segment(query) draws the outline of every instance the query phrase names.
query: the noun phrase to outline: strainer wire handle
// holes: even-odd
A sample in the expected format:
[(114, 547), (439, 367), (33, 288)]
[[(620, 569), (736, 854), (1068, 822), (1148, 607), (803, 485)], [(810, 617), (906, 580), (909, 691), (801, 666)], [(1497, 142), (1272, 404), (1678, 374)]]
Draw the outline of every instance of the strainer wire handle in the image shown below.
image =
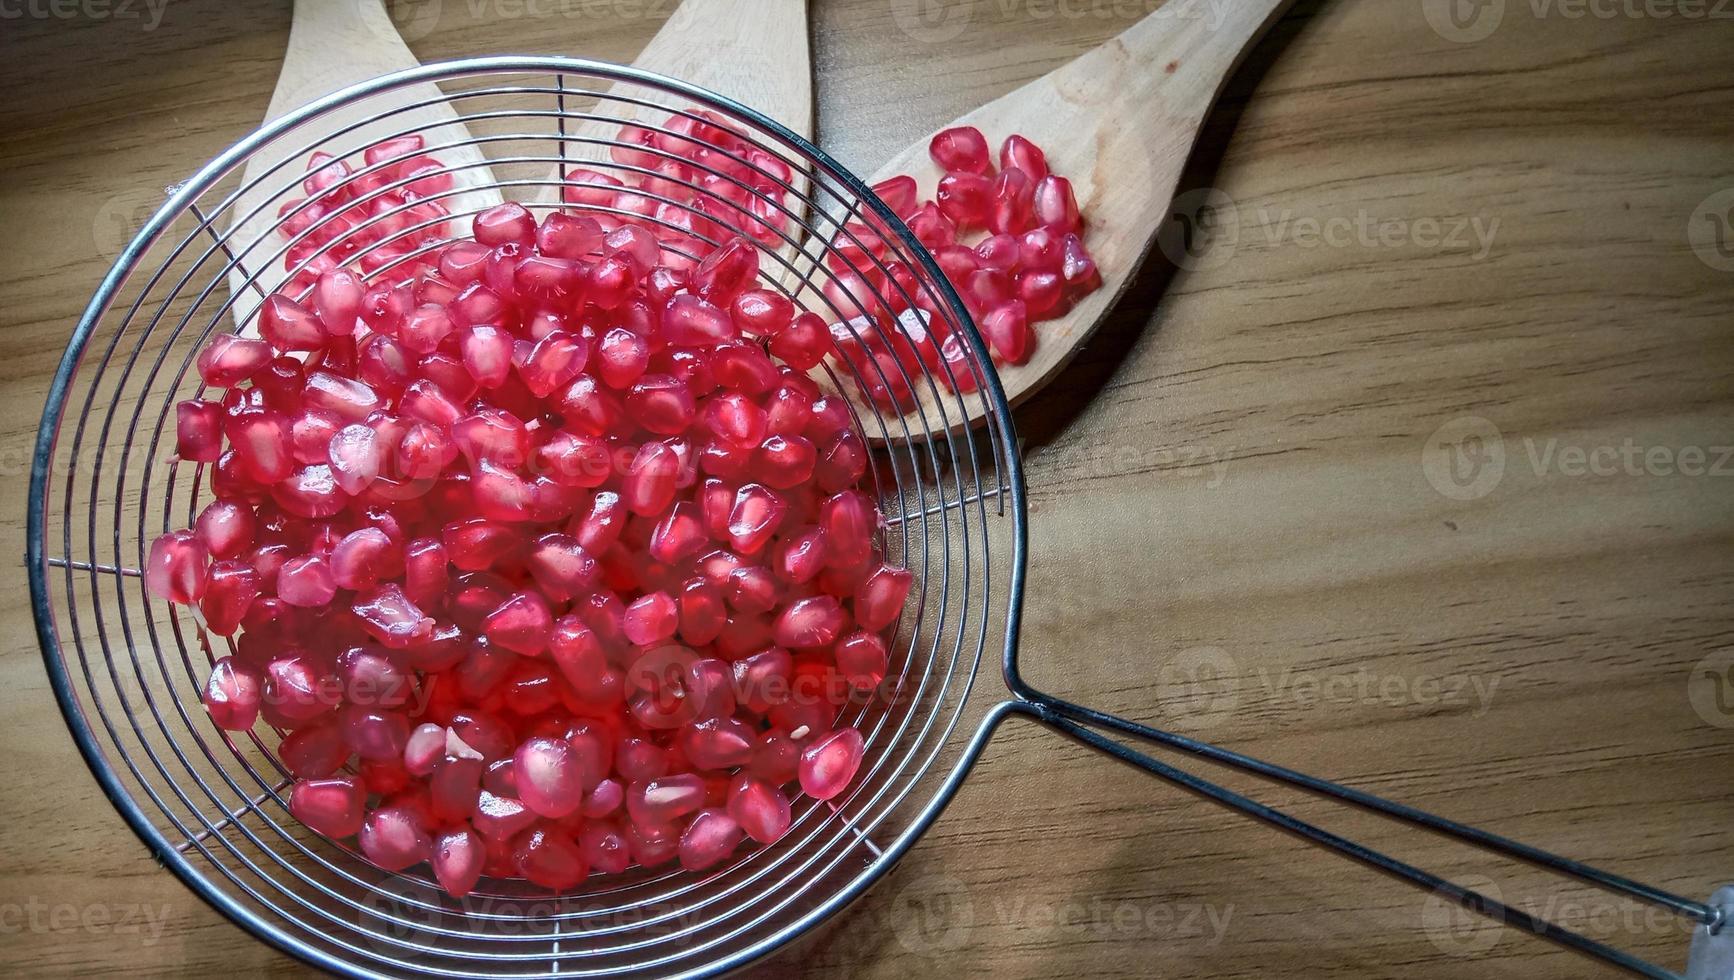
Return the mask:
[(1724, 924), (1725, 910), (1678, 896), (1539, 849), (1358, 790), (1202, 742), (1049, 696), (1026, 687), (1021, 693), (1035, 705), (1040, 720), (1072, 738), (1178, 786), (1446, 898), (1502, 924), (1511, 925), (1642, 976), (1663, 980), (1684, 980), (1682, 975), (1472, 890), (1149, 756), (1095, 730), (1097, 726), (1146, 740), (1363, 807), (1492, 850), (1512, 856), (1667, 909), (1715, 931)]

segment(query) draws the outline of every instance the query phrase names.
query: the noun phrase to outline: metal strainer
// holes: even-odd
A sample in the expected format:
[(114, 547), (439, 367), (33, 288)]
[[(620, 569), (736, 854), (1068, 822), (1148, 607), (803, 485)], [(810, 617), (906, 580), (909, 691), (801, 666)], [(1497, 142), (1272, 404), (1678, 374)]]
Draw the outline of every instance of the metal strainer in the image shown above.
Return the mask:
[[(1721, 942), (1722, 908), (1685, 899), (1330, 783), (1069, 703), (1036, 690), (1019, 676), (1017, 640), (1028, 541), (1025, 487), (1009, 407), (968, 313), (927, 252), (862, 182), (809, 143), (751, 109), (677, 81), (613, 65), (565, 58), (465, 59), (385, 76), (322, 99), (260, 129), (179, 185), (112, 266), (78, 325), (52, 384), (38, 436), (29, 495), (28, 565), (36, 623), (52, 683), (73, 736), (105, 792), (157, 858), (209, 903), (266, 942), (322, 968), (353, 976), (474, 976), (711, 975), (770, 954), (845, 906), (890, 869), (942, 810), (1001, 721), (1023, 714), (1170, 781), (1498, 918), (1649, 977), (1674, 975), (1182, 772), (1109, 736), (1145, 739), (1355, 803), (1667, 908), (1702, 923), (1694, 950), (1708, 962)], [(921, 397), (910, 415), (881, 411), (856, 392), (883, 378), (850, 377), (860, 366), (828, 363), (821, 382), (849, 395), (859, 431), (877, 448), (872, 487), (887, 518), (883, 547), (917, 575), (882, 695), (845, 709), (867, 739), (867, 758), (854, 785), (834, 801), (798, 800), (790, 832), (776, 844), (744, 850), (706, 874), (641, 869), (589, 879), (580, 895), (553, 896), (524, 882), (487, 879), (463, 902), (448, 898), (422, 868), (391, 874), (303, 828), (286, 812), (287, 773), (258, 734), (225, 734), (210, 724), (198, 695), (210, 662), (221, 654), (190, 611), (149, 597), (138, 570), (155, 535), (188, 524), (208, 497), (203, 465), (173, 460), (173, 404), (201, 390), (192, 359), (216, 331), (255, 329), (260, 270), (278, 268), (308, 232), (277, 236), (279, 206), (301, 196), (302, 164), (315, 149), (346, 159), (380, 139), (417, 133), (458, 179), (442, 197), (459, 226), (494, 193), (546, 213), (556, 165), (643, 174), (608, 157), (620, 118), (657, 129), (702, 109), (718, 113), (753, 146), (786, 164), (793, 176), (757, 205), (783, 230), (761, 245), (764, 284), (852, 330), (824, 284), (835, 279), (826, 254), (875, 227), (889, 240), (884, 260), (856, 247), (854, 262), (903, 263), (914, 275), (887, 288), (925, 297), (965, 340), (969, 386), (945, 383), (957, 365), (891, 364)], [(971, 697), (983, 655), (1000, 654), (1010, 700)], [(700, 165), (688, 185), (704, 201), (704, 176), (741, 181)], [(739, 210), (703, 209), (726, 229)]]

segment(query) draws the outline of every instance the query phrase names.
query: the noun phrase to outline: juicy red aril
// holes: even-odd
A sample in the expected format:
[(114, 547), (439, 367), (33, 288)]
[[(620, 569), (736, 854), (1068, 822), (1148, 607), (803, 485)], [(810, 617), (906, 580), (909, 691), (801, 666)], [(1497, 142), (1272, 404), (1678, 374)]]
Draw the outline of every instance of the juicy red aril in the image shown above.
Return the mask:
[(484, 846), (482, 839), (472, 830), (466, 827), (446, 831), (433, 840), (431, 866), (442, 888), (453, 897), (462, 898), (472, 890), (478, 882), (483, 870)]
[(973, 126), (945, 128), (930, 140), (929, 153), (944, 171), (991, 175), (992, 169), (987, 142), (981, 131)]
[(304, 779), (296, 782), (290, 790), (289, 811), (306, 826), (329, 837), (342, 838), (357, 834), (362, 828), (366, 815), (365, 807), (366, 795), (360, 784), (353, 778), (340, 777), (320, 779)]
[(579, 764), (572, 746), (562, 739), (547, 737), (532, 737), (519, 746), (513, 758), (513, 771), (520, 798), (529, 809), (544, 817), (559, 818), (575, 812), (583, 801), (584, 791), (578, 771)]
[(197, 462), (216, 462), (222, 453), (221, 407), (219, 403), (197, 400), (187, 400), (176, 404), (176, 452), (180, 459)]
[(678, 608), (673, 598), (663, 592), (656, 592), (644, 596), (627, 606), (624, 629), (627, 639), (638, 646), (650, 646), (672, 638), (678, 627)]
[(690, 871), (702, 870), (719, 862), (730, 855), (738, 845), (742, 836), (742, 830), (735, 820), (722, 810), (706, 809), (696, 814), (680, 837), (678, 852), (681, 866)]
[(776, 786), (742, 773), (734, 778), (729, 787), (727, 806), (728, 813), (750, 838), (764, 844), (775, 843), (787, 830), (791, 821), (791, 809), (788, 799)]
[(534, 240), (536, 229), (534, 218), (524, 206), (511, 202), (492, 207), (477, 214), (473, 220), (473, 231), (476, 241), (488, 246), (497, 246), (511, 242), (527, 244)]
[(264, 341), (240, 338), (229, 334), (218, 334), (197, 358), (197, 371), (206, 385), (219, 388), (232, 388), (242, 383), (269, 364), (273, 356), (269, 345)]
[(204, 688), (203, 701), (215, 724), (220, 728), (233, 731), (244, 731), (252, 728), (259, 714), (264, 692), (264, 680), (258, 669), (228, 656), (216, 662)]
[(412, 813), (407, 808), (387, 806), (373, 810), (365, 819), (359, 833), (358, 841), (363, 854), (376, 865), (387, 870), (402, 870), (431, 857), (432, 843)]
[(848, 617), (834, 597), (827, 595), (818, 595), (797, 600), (786, 607), (776, 620), (774, 627), (774, 638), (778, 645), (794, 649), (827, 646), (834, 642), (847, 626)]
[(835, 798), (852, 781), (862, 761), (864, 753), (864, 742), (859, 732), (852, 728), (843, 728), (835, 731), (807, 745), (801, 752), (798, 774), (802, 790), (816, 799), (825, 800)]
[(965, 229), (985, 227), (992, 205), (993, 182), (981, 174), (958, 172), (945, 175), (939, 183), (936, 200), (940, 211), (958, 226)]
[(192, 604), (204, 594), (208, 580), (209, 552), (204, 542), (191, 531), (175, 531), (158, 537), (151, 545), (145, 568), (146, 585), (153, 594), (175, 603)]
[(1036, 144), (1019, 134), (1013, 134), (1006, 137), (999, 151), (999, 169), (1018, 169), (1024, 172), (1030, 179), (1038, 181), (1047, 176), (1049, 172), (1045, 154)]
[(546, 649), (553, 626), (553, 618), (546, 601), (537, 592), (519, 592), (509, 598), (489, 614), (483, 624), (483, 631), (491, 642), (507, 650), (526, 655), (536, 655)]

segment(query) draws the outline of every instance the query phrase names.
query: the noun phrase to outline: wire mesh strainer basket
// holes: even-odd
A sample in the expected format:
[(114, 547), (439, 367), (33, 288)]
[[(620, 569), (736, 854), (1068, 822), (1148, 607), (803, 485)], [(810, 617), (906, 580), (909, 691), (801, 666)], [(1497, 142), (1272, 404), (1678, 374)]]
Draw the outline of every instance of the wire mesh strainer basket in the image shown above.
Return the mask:
[[(776, 950), (849, 903), (894, 865), (943, 808), (1000, 722), (1014, 714), (1034, 718), (1151, 773), (1492, 915), (1648, 976), (1673, 975), (1202, 781), (1101, 733), (1144, 739), (1358, 804), (1669, 908), (1719, 931), (1722, 911), (1325, 781), (1072, 704), (1033, 689), (1019, 676), (1016, 645), (1027, 543), (1025, 497), (1010, 410), (967, 311), (927, 252), (861, 181), (802, 139), (748, 108), (674, 80), (573, 58), (470, 58), (386, 76), (325, 98), (262, 128), (177, 187), (116, 262), (78, 325), (47, 399), (30, 488), (29, 566), (34, 610), (51, 679), (73, 735), (105, 792), (155, 855), (204, 899), (260, 938), (317, 966), (353, 976), (493, 976), (700, 975), (724, 972)], [(892, 681), (846, 711), (868, 742), (860, 777), (836, 800), (798, 802), (790, 832), (776, 844), (743, 850), (706, 874), (641, 869), (591, 879), (577, 895), (555, 896), (522, 882), (488, 879), (465, 901), (447, 897), (423, 866), (392, 874), (302, 827), (286, 811), (287, 772), (259, 735), (218, 732), (199, 701), (200, 684), (227, 641), (207, 635), (191, 612), (148, 596), (139, 572), (153, 537), (190, 523), (210, 494), (204, 466), (174, 459), (174, 404), (201, 391), (192, 360), (215, 333), (254, 330), (261, 299), (279, 280), (320, 262), (307, 231), (278, 235), (314, 150), (347, 159), (383, 139), (417, 134), (454, 180), (437, 198), (463, 229), (466, 217), (504, 196), (543, 214), (560, 206), (557, 174), (574, 165), (621, 175), (647, 169), (613, 159), (622, 119), (667, 132), (700, 110), (715, 113), (757, 152), (718, 169), (699, 166), (653, 221), (680, 226), (679, 209), (698, 210), (722, 232), (757, 235), (763, 282), (849, 331), (851, 314), (881, 299), (840, 292), (828, 254), (872, 228), (882, 230), (886, 254), (854, 248), (848, 262), (899, 263), (912, 272), (885, 287), (945, 319), (964, 342), (962, 361), (827, 362), (818, 381), (848, 398), (857, 429), (876, 449), (869, 481), (886, 519), (882, 547), (917, 577), (892, 653)], [(972, 698), (982, 657), (998, 655), (1011, 700)], [(439, 224), (381, 207), (382, 245)], [(917, 395), (909, 412), (882, 410), (860, 392), (895, 384)], [(436, 239), (361, 265), (376, 277), (444, 243)]]

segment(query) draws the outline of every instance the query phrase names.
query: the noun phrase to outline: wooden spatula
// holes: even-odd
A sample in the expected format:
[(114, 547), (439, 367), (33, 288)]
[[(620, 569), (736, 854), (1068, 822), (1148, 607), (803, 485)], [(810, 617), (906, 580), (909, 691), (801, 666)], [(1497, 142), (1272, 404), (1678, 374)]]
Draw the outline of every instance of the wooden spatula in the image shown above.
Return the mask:
[[(633, 63), (633, 67), (674, 77), (751, 106), (806, 138), (813, 133), (812, 78), (806, 0), (684, 0)], [(570, 131), (579, 139), (614, 138), (620, 126), (617, 122), (584, 121)], [(570, 142), (568, 169), (605, 156), (606, 148)], [(625, 102), (605, 100), (595, 114), (623, 121), (636, 118), (640, 108)], [(549, 184), (537, 187), (528, 197), (541, 203), (558, 200), (558, 187)], [(617, 84), (610, 93), (631, 98), (633, 86)], [(662, 123), (661, 113), (645, 123)], [(559, 179), (558, 169), (548, 179)], [(666, 104), (666, 94), (657, 99)]]
[[(1084, 242), (1098, 263), (1104, 284), (1061, 318), (1036, 325), (1037, 348), (1029, 363), (999, 369), (1008, 397), (1014, 405), (1054, 378), (1082, 346), (1123, 291), (1149, 249), (1170, 209), (1175, 188), (1207, 113), (1243, 57), (1292, 0), (1232, 0), (1191, 17), (1170, 14), (1162, 8), (1100, 47), (943, 127), (970, 125), (980, 129), (994, 146), (1007, 135), (1020, 132), (1044, 148), (1053, 171), (1069, 177), (1087, 224)], [(871, 184), (905, 172), (916, 177), (923, 199), (932, 199), (941, 174), (928, 155), (929, 133), (887, 162), (870, 180)], [(965, 398), (970, 423), (981, 418), (981, 399)], [(957, 419), (956, 403), (947, 403), (950, 418)], [(933, 396), (923, 389), (917, 396), (929, 404)], [(928, 421), (939, 418), (926, 403)]]
[[(266, 122), (318, 98), (375, 76), (419, 66), (418, 60), (400, 38), (380, 0), (296, 0), (284, 64), (266, 114)], [(403, 104), (428, 103), (364, 125), (344, 137), (345, 145), (361, 146), (400, 130), (421, 129), (441, 162), (454, 169), (454, 184), (469, 189), (441, 201), (455, 213), (488, 207), (502, 200), (485, 165), (485, 157), (473, 146), (437, 146), (466, 141), (470, 135), (434, 84), (424, 83), (396, 91)], [(262, 300), (288, 277), (281, 257), (270, 258), (282, 244), (273, 231), (281, 202), (301, 195), (299, 188), (273, 196), (274, 189), (294, 188), (305, 170), (305, 159), (297, 159), (264, 179), (264, 187), (244, 194), (232, 214), (243, 217), (261, 203), (267, 206), (233, 230), (232, 243), (246, 272), (230, 272), (236, 320), (243, 323)], [(345, 107), (319, 118), (320, 132), (303, 127), (251, 157), (244, 168), (243, 187), (285, 158), (298, 145), (310, 144), (380, 111), (379, 102)], [(247, 274), (254, 275), (258, 292), (246, 284)]]

